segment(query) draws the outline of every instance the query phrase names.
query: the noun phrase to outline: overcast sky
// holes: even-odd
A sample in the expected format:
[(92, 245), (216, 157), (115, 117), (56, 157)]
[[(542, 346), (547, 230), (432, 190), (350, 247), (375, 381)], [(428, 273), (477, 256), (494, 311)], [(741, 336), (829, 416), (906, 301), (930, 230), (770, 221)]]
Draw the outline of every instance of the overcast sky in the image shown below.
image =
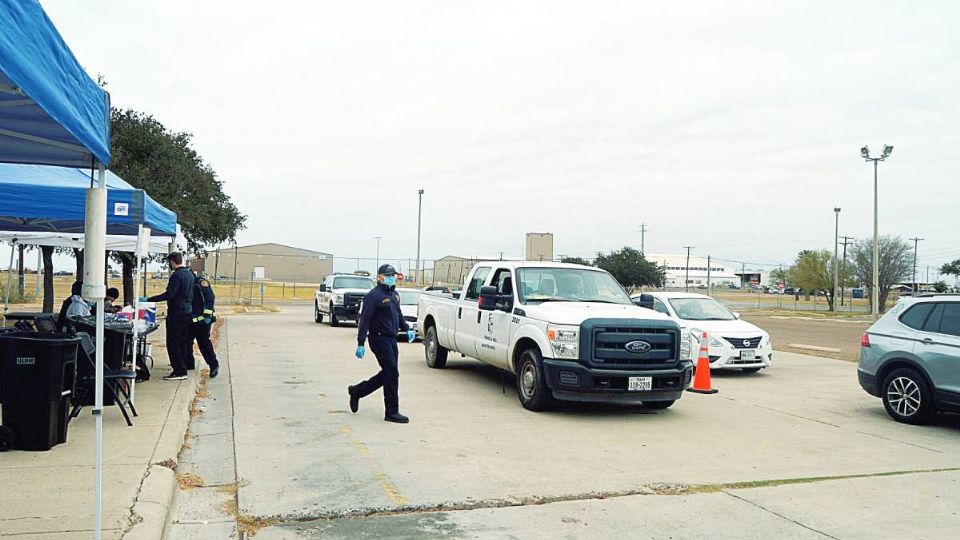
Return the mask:
[(193, 132), (196, 148), (217, 171), (229, 195), (249, 219), (239, 243), (277, 242), (352, 257), (375, 257), (378, 235), (383, 258), (404, 260), (416, 255), (417, 188), (424, 188), (423, 258), (447, 255), (522, 255), (524, 232), (554, 232), (556, 253), (584, 256), (641, 242), (639, 224), (647, 223), (646, 251), (675, 254), (692, 244), (695, 254), (739, 261), (788, 264), (802, 248), (833, 248), (834, 206), (841, 207), (840, 234), (863, 238), (872, 234), (872, 167), (858, 156), (863, 143), (877, 154), (884, 143), (896, 146), (892, 157), (880, 166), (880, 233), (920, 238), (920, 270), (960, 256), (957, 219), (960, 196), (954, 158), (960, 148), (960, 50), (956, 34), (960, 5), (947, 2), (544, 2), (249, 2), (42, 0), (42, 4), (88, 73), (107, 77), (114, 106), (148, 112), (173, 130)]

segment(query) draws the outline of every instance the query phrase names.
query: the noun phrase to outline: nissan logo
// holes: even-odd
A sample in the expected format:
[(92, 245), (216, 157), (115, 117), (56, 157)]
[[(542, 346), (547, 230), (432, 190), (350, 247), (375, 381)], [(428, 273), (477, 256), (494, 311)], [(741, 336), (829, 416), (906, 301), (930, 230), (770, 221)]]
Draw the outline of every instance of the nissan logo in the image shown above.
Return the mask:
[(637, 354), (645, 353), (651, 350), (651, 344), (645, 341), (638, 340), (632, 341), (625, 344), (625, 349), (629, 352)]
[(750, 347), (751, 343), (752, 342), (748, 339), (744, 339), (742, 343), (744, 347)]

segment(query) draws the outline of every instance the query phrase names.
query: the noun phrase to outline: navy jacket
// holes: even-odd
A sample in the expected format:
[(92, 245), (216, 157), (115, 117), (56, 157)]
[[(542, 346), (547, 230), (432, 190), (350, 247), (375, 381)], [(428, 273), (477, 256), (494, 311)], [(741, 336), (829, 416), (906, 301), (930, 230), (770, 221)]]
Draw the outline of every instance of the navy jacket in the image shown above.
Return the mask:
[(363, 345), (368, 335), (374, 337), (389, 336), (395, 340), (400, 330), (407, 332), (409, 328), (401, 313), (399, 295), (394, 288), (380, 284), (365, 295), (358, 323), (358, 344)]
[(187, 267), (180, 267), (170, 275), (165, 293), (150, 297), (149, 296), (148, 301), (153, 302), (166, 301), (168, 304), (168, 312), (181, 315), (190, 315), (192, 311), (194, 280), (193, 274)]
[(195, 320), (198, 318), (210, 317), (214, 316), (215, 294), (207, 279), (202, 277), (196, 279), (193, 290), (192, 311)]

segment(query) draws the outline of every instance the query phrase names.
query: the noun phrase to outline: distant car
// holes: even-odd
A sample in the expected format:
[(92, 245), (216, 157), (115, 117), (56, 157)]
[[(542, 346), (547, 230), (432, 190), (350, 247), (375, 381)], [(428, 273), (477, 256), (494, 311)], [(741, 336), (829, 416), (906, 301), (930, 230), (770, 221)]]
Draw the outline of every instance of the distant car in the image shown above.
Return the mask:
[(419, 334), (418, 308), (421, 291), (417, 289), (409, 288), (399, 288), (395, 290), (400, 294), (400, 303), (401, 311), (405, 320), (410, 328)]
[(755, 372), (771, 366), (773, 353), (772, 344), (768, 333), (748, 322), (740, 319), (739, 315), (731, 312), (713, 298), (702, 294), (653, 292), (633, 296), (635, 303), (648, 308), (653, 301), (652, 309), (667, 315), (681, 326), (681, 356), (697, 363), (701, 334), (706, 331), (708, 338), (708, 352), (711, 369), (739, 369), (745, 372)]
[(939, 410), (960, 412), (960, 296), (935, 294), (902, 299), (862, 335), (858, 373), (859, 384), (869, 394), (881, 398), (888, 414), (896, 421), (911, 424), (924, 424), (932, 420)]
[(322, 323), (325, 316), (328, 318), (328, 322), (331, 327), (335, 327), (345, 320), (356, 321), (359, 315), (362, 298), (377, 284), (372, 278), (357, 274), (335, 274), (326, 277), (324, 281), (315, 293), (315, 323)]

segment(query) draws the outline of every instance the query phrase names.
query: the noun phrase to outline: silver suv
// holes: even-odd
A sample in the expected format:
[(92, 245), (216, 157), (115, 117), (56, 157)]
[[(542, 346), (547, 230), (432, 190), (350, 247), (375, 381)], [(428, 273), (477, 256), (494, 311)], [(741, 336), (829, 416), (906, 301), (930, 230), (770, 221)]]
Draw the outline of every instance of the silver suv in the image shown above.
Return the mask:
[(858, 371), (859, 384), (870, 394), (881, 398), (889, 415), (897, 421), (912, 424), (922, 424), (930, 421), (940, 411), (960, 411), (960, 295), (923, 295), (902, 300), (868, 329), (861, 338), (861, 350)]

